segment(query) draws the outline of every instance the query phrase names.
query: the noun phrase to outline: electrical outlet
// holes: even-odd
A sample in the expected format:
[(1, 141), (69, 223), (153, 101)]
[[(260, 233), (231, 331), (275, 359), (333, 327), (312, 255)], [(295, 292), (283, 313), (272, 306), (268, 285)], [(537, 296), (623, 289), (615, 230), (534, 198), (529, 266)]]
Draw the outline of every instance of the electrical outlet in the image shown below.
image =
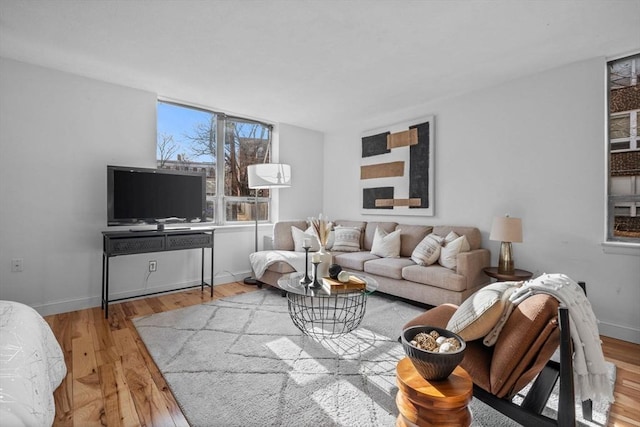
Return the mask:
[(16, 258), (11, 260), (11, 272), (22, 272), (23, 270), (23, 259), (21, 258)]
[(157, 271), (157, 261), (153, 260), (151, 261), (149, 261), (149, 272), (153, 272)]

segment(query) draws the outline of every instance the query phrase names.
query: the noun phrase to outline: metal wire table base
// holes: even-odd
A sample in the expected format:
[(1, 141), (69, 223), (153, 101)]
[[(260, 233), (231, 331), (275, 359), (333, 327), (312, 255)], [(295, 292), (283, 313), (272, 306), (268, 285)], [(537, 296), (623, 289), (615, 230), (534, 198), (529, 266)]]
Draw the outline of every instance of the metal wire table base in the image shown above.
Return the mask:
[(289, 312), (293, 323), (306, 335), (319, 340), (338, 337), (346, 334), (357, 328), (363, 319), (366, 307), (367, 294), (363, 292), (352, 292), (318, 296), (303, 295), (290, 292), (287, 294)]

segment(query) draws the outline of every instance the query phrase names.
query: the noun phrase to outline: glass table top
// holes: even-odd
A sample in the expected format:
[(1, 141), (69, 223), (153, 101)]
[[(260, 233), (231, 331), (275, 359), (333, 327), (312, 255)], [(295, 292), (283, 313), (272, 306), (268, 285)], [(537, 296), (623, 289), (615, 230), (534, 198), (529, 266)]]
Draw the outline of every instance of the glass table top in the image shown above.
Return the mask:
[[(345, 294), (363, 292), (363, 290), (356, 289), (344, 290), (340, 290), (332, 294), (322, 287), (315, 288), (310, 285), (301, 284), (301, 280), (305, 274), (296, 272), (284, 276), (278, 280), (278, 286), (284, 291), (301, 295), (307, 296), (326, 297), (337, 294)], [(377, 290), (378, 286), (378, 282), (374, 279), (368, 276), (356, 273), (350, 273), (351, 275), (365, 282), (365, 286), (364, 293), (369, 294)]]

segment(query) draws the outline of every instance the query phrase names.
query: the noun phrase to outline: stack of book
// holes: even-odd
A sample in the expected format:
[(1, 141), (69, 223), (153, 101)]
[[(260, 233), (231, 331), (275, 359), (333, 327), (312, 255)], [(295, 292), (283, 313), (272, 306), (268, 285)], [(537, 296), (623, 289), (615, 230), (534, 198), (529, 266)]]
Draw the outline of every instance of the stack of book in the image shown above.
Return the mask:
[(322, 279), (323, 288), (328, 294), (349, 291), (360, 291), (366, 289), (366, 284), (365, 280), (355, 276), (351, 275), (348, 282), (341, 282), (337, 280), (326, 277)]

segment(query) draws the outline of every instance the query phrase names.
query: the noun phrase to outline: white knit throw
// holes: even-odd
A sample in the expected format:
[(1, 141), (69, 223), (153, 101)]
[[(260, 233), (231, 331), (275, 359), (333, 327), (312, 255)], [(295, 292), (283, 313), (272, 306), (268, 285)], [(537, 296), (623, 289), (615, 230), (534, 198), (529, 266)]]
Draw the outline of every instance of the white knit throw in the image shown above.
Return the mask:
[[(305, 272), (305, 253), (291, 251), (271, 250), (251, 253), (249, 257), (252, 269), (257, 279), (260, 279), (268, 267), (273, 264), (279, 262), (284, 262), (288, 264), (298, 272)], [(311, 271), (309, 262), (307, 266), (309, 272)], [(310, 262), (311, 255), (307, 257)]]
[(524, 283), (522, 287), (511, 295), (510, 300), (516, 305), (526, 298), (537, 293), (549, 294), (558, 299), (560, 303), (568, 308), (570, 319), (570, 330), (573, 343), (574, 355), (573, 364), (577, 392), (582, 400), (601, 398), (609, 402), (614, 402), (613, 392), (602, 350), (596, 319), (591, 306), (583, 291), (577, 283), (563, 274), (544, 274), (539, 277)]

